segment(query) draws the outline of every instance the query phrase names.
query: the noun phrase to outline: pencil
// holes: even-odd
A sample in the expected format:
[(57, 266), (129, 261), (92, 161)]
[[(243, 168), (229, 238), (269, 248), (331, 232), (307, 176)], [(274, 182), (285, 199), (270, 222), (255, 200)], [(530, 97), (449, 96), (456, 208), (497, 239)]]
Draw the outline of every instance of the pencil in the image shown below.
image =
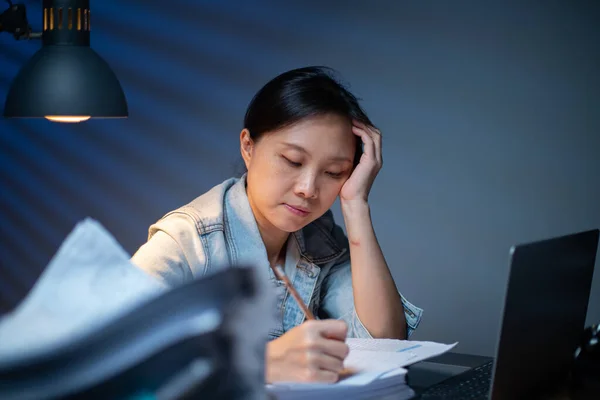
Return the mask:
[(300, 308), (303, 312), (307, 320), (314, 320), (315, 318), (310, 309), (306, 306), (298, 293), (291, 283), (281, 267), (282, 266), (274, 266), (276, 267), (271, 266), (276, 277), (278, 279), (284, 282), (285, 285), (298, 304)]

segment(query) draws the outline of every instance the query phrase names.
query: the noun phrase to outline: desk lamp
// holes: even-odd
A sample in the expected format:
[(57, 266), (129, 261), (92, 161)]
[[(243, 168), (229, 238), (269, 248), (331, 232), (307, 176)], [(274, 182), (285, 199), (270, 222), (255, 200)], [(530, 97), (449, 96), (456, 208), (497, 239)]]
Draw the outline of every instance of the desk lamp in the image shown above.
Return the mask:
[(128, 109), (125, 96), (117, 77), (107, 63), (94, 51), (90, 48), (90, 13), (89, 0), (43, 0), (43, 29), (41, 33), (32, 32), (27, 19), (26, 10), (23, 4), (14, 4), (8, 0), (9, 8), (0, 15), (0, 31), (12, 33), (16, 40), (42, 39), (42, 46), (22, 68), (12, 82), (5, 102), (4, 117), (46, 118), (56, 122), (82, 122), (92, 117), (107, 118), (119, 118), (128, 116)]

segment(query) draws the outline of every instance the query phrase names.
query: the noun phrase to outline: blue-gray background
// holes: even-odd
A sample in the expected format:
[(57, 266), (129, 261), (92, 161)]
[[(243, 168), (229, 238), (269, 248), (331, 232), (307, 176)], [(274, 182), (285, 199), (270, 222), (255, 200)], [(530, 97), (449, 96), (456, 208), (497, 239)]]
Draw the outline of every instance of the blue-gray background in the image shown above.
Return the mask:
[[(0, 308), (4, 313), (22, 299), (75, 223), (88, 215), (100, 221), (131, 254), (145, 241), (148, 226), (166, 212), (185, 203), (235, 173), (239, 161), (238, 138), (245, 108), (254, 93), (268, 80), (283, 71), (305, 65), (326, 64), (339, 70), (384, 134), (384, 167), (371, 194), (372, 213), (377, 234), (398, 286), (408, 298), (427, 311), (414, 339), (460, 342), (459, 351), (490, 355), (493, 351), (507, 275), (508, 249), (512, 244), (600, 226), (600, 55), (599, 7), (581, 1), (495, 2), (466, 1), (292, 2), (268, 1), (102, 1), (92, 1), (92, 47), (113, 66), (127, 95), (131, 117), (126, 120), (93, 120), (77, 125), (56, 124), (43, 120), (0, 120)], [(16, 42), (9, 34), (0, 34), (0, 97), (2, 102), (16, 71), (39, 48), (39, 42)], [(587, 323), (600, 321), (600, 274), (597, 266)], [(41, 1), (27, 1), (31, 24), (40, 29)]]

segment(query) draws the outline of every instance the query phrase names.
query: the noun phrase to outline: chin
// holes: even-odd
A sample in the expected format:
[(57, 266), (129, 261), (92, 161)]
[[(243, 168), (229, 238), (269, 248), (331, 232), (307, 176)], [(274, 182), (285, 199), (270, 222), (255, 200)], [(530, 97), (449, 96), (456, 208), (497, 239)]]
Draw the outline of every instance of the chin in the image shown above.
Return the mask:
[(303, 228), (308, 224), (303, 224), (291, 223), (291, 221), (285, 221), (287, 222), (280, 223), (276, 225), (278, 229), (288, 233), (292, 233), (302, 229)]
[(292, 233), (300, 230), (313, 221), (311, 220), (295, 221), (288, 217), (279, 216), (279, 218), (275, 218), (271, 221), (272, 225), (273, 225), (282, 231), (289, 233)]
[(312, 215), (305, 217), (298, 217), (290, 215), (288, 211), (280, 209), (272, 213), (269, 222), (275, 227), (283, 232), (292, 233), (300, 230), (315, 220)]

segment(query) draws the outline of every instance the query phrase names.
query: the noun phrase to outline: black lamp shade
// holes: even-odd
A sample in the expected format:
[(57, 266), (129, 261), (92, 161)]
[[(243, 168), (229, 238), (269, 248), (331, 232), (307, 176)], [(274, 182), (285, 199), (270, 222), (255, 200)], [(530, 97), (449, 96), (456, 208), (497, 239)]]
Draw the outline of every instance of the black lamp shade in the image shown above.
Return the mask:
[(4, 116), (30, 118), (41, 117), (66, 122), (72, 116), (77, 121), (95, 117), (106, 118), (128, 117), (128, 109), (126, 99), (120, 83), (110, 67), (99, 55), (90, 48), (90, 14), (89, 0), (43, 0), (43, 19), (42, 46), (20, 71), (11, 84), (5, 103)]
[(46, 45), (42, 47), (27, 63), (18, 74), (12, 83), (6, 100), (4, 112), (5, 117), (85, 116), (96, 117), (128, 117), (128, 109), (124, 93), (118, 79), (109, 66), (100, 56), (89, 47), (81, 46)]

